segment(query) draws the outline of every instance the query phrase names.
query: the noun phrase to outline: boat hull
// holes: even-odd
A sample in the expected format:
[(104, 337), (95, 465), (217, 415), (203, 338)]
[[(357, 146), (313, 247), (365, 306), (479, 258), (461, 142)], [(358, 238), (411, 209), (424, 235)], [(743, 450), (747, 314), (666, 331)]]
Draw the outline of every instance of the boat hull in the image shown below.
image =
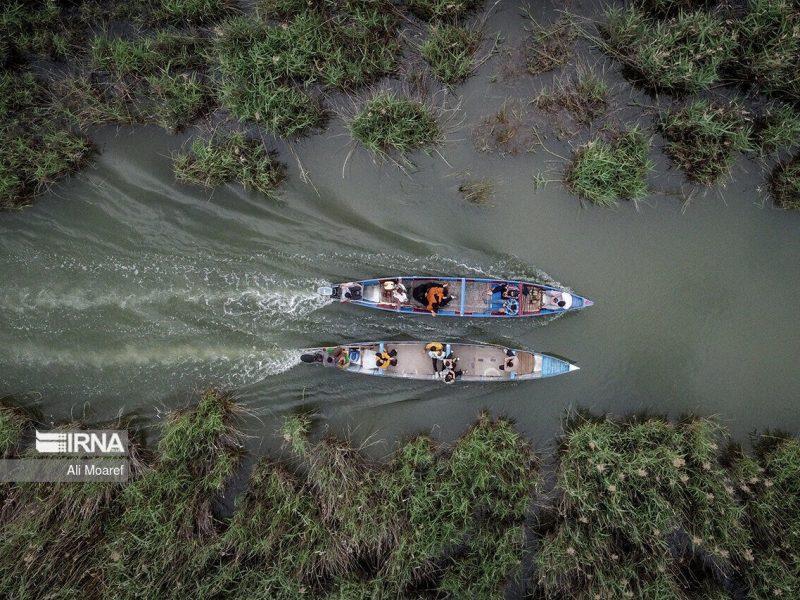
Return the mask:
[[(308, 349), (302, 357), (303, 362), (317, 364), (327, 368), (373, 376), (426, 380), (442, 380), (445, 372), (442, 361), (433, 359), (426, 349), (426, 342), (414, 341), (388, 342), (367, 342)], [(544, 378), (575, 371), (578, 367), (560, 358), (540, 353), (510, 349), (502, 346), (487, 344), (441, 343), (445, 348), (445, 355), (451, 358), (457, 358), (456, 369), (461, 372), (455, 381), (502, 382)], [(384, 368), (378, 367), (378, 355), (384, 352), (394, 358), (396, 363)]]
[[(417, 315), (431, 315), (432, 313), (420, 299), (413, 296), (416, 289), (436, 284), (447, 285), (451, 299), (448, 304), (435, 311), (436, 316), (471, 318), (522, 318), (553, 315), (579, 310), (594, 304), (591, 300), (552, 286), (524, 281), (475, 278), (441, 277), (437, 278), (412, 276), (363, 280), (338, 284), (318, 289), (320, 293), (339, 301), (394, 313)], [(386, 289), (386, 284), (401, 285), (407, 290), (406, 301), (399, 301), (392, 291)], [(555, 303), (565, 298), (568, 304), (561, 308)]]

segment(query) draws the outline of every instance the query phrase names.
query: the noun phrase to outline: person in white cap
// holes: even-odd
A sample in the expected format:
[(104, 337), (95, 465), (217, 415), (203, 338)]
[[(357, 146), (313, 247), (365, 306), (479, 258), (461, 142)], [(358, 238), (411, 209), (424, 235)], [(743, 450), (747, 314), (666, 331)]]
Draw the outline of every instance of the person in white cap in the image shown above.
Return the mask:
[(383, 281), (383, 289), (391, 293), (392, 299), (398, 304), (406, 304), (408, 301), (407, 288), (401, 283), (389, 280), (391, 281)]
[(551, 310), (566, 310), (570, 308), (572, 304), (572, 295), (566, 292), (556, 291), (545, 291), (543, 299), (543, 308)]

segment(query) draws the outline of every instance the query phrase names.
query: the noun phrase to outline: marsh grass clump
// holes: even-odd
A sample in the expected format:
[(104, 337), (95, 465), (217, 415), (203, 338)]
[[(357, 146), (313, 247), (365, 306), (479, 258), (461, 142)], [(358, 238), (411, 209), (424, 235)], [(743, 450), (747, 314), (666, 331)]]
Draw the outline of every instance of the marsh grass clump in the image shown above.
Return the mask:
[(800, 154), (791, 159), (791, 160), (778, 164), (773, 170), (769, 180), (769, 190), (774, 202), (777, 207), (787, 210), (800, 210)]
[(553, 70), (566, 64), (571, 59), (575, 42), (577, 38), (577, 31), (575, 23), (566, 15), (548, 26), (543, 26), (531, 17), (531, 33), (530, 38), (526, 45), (527, 64), (527, 71), (534, 76)]
[(651, 141), (637, 125), (630, 129), (617, 132), (608, 139), (597, 137), (576, 150), (565, 174), (565, 184), (576, 195), (600, 206), (614, 206), (619, 199), (639, 200), (648, 194), (647, 176), (653, 168), (653, 163), (648, 157)]
[(254, 120), (283, 138), (300, 135), (324, 124), (324, 113), (317, 93), (329, 88), (351, 90), (365, 85), (394, 70), (399, 46), (396, 39), (396, 19), (386, 3), (358, 0), (340, 5), (324, 3), (310, 4), (283, 23), (267, 23), (244, 17), (230, 20), (224, 25), (216, 45), (221, 76), (219, 93), (223, 104), (239, 119)]
[(453, 20), (462, 17), (483, 5), (483, 0), (407, 0), (406, 4), (410, 10), (422, 18), (430, 21)]
[(67, 112), (81, 125), (109, 123), (125, 124), (154, 122), (173, 132), (179, 131), (201, 116), (212, 105), (212, 93), (207, 81), (206, 40), (198, 35), (186, 34), (168, 30), (159, 30), (153, 35), (132, 39), (103, 35), (95, 36), (89, 53), (92, 72), (72, 75), (56, 85), (62, 88), (63, 99), (56, 101), (63, 103)]
[[(5, 596), (23, 598), (40, 596), (42, 589), (48, 589), (55, 595), (65, 597), (90, 588), (96, 583), (99, 572), (100, 556), (105, 539), (105, 525), (117, 516), (115, 502), (125, 484), (110, 482), (86, 482), (82, 483), (18, 483), (6, 487), (0, 514), (2, 522), (2, 542), (0, 546), (0, 588)], [(137, 438), (129, 433), (129, 467), (134, 478), (141, 467)], [(123, 421), (98, 425), (102, 428), (124, 429), (128, 426)], [(70, 422), (68, 429), (84, 429), (85, 425)], [(33, 452), (21, 455), (31, 460)], [(54, 568), (58, 563), (63, 568)]]
[(204, 114), (212, 102), (208, 88), (196, 73), (172, 74), (165, 69), (160, 75), (148, 76), (147, 80), (155, 101), (153, 119), (160, 125), (166, 129), (176, 132), (181, 130)]
[(488, 204), (493, 200), (495, 191), (495, 183), (492, 179), (486, 178), (471, 180), (462, 183), (458, 188), (465, 200), (473, 204), (482, 205)]
[(376, 94), (364, 104), (348, 124), (352, 137), (376, 156), (386, 156), (394, 152), (401, 156), (422, 149), (429, 149), (443, 142), (444, 134), (435, 111), (424, 103), (389, 91), (384, 91)]
[(481, 152), (496, 153), (513, 156), (523, 153), (533, 152), (536, 147), (541, 144), (534, 117), (527, 103), (517, 99), (508, 98), (496, 113), (483, 117), (473, 131), (473, 142), (476, 149)]
[(187, 24), (200, 25), (214, 23), (237, 9), (237, 4), (236, 0), (156, 0), (154, 17), (158, 20), (166, 20), (178, 24)]
[(276, 189), (285, 178), (285, 165), (277, 161), (274, 154), (266, 150), (262, 141), (247, 138), (243, 132), (235, 132), (229, 135), (215, 136), (208, 140), (197, 138), (191, 144), (190, 152), (177, 155), (174, 159), (174, 171), (178, 181), (211, 187), (234, 181), (240, 183), (246, 188), (252, 188), (266, 195), (274, 195)]
[(743, 505), (744, 522), (751, 536), (752, 546), (745, 553), (741, 564), (749, 585), (751, 597), (760, 598), (791, 597), (800, 586), (800, 440), (781, 434), (768, 434), (755, 439), (754, 456), (746, 455), (738, 446), (729, 449), (728, 458), (732, 479), (729, 487)]
[(800, 36), (797, 32), (800, 28), (800, 6), (792, 0), (750, 0), (746, 14), (737, 23), (737, 30), (740, 40), (740, 53), (739, 60), (745, 76), (754, 81), (757, 88), (766, 94), (780, 97), (795, 103), (800, 102)]
[(107, 533), (102, 568), (107, 593), (120, 597), (170, 597), (179, 589), (189, 589), (196, 584), (197, 574), (213, 558), (218, 560), (219, 554), (214, 544), (221, 526), (214, 513), (213, 506), (224, 494), (229, 481), (238, 470), (243, 453), (241, 434), (237, 428), (238, 417), (243, 413), (229, 395), (212, 390), (204, 393), (195, 407), (170, 414), (157, 447), (157, 456), (153, 465), (123, 489), (118, 500), (119, 517)]
[(676, 16), (661, 20), (653, 20), (640, 8), (633, 5), (623, 8), (612, 7), (606, 13), (606, 23), (601, 27), (607, 49), (632, 72), (634, 80), (654, 90), (694, 93), (707, 88), (722, 79), (722, 68), (734, 58), (736, 46), (736, 38), (722, 18), (704, 11), (688, 12), (679, 12)]
[(24, 432), (32, 422), (32, 416), (24, 410), (13, 403), (11, 398), (0, 398), (0, 459), (11, 457), (17, 453), (18, 445), (22, 438)]
[(764, 154), (786, 149), (791, 149), (800, 144), (800, 114), (790, 106), (785, 104), (774, 104), (767, 107), (765, 112), (756, 119), (753, 134), (754, 143), (759, 149)]
[(694, 578), (685, 576), (684, 560), (695, 557), (724, 571), (747, 555), (749, 539), (743, 524), (743, 512), (735, 497), (718, 457), (722, 431), (718, 424), (707, 419), (687, 419), (675, 425), (659, 418), (645, 418), (622, 422), (578, 416), (567, 426), (559, 448), (556, 491), (559, 495), (554, 512), (544, 525), (542, 546), (537, 559), (539, 591), (543, 597), (561, 597), (563, 590), (570, 590), (570, 597), (687, 597), (686, 584)]
[(0, 9), (0, 67), (13, 63), (21, 63), (29, 56), (53, 59), (63, 59), (75, 54), (75, 48), (80, 42), (81, 27), (76, 27), (66, 13), (66, 3), (53, 0), (7, 0)]
[(47, 109), (45, 101), (46, 91), (42, 84), (29, 72), (0, 72), (0, 107), (4, 109), (0, 123), (0, 136), (4, 140), (0, 152), (0, 209), (18, 208), (29, 203), (32, 197), (56, 181), (77, 171), (87, 164), (94, 147), (88, 139), (69, 130), (58, 116), (50, 113)]
[(436, 77), (443, 82), (449, 85), (458, 83), (468, 78), (478, 65), (475, 56), (482, 39), (482, 34), (480, 30), (457, 25), (431, 25), (429, 32), (429, 36), (420, 48), (421, 55), (427, 61)]
[(590, 69), (580, 69), (573, 75), (559, 79), (551, 89), (543, 90), (535, 100), (537, 107), (548, 112), (556, 112), (560, 110), (566, 110), (577, 123), (587, 125), (607, 112), (609, 100), (610, 86)]
[(206, 63), (204, 56), (206, 42), (201, 37), (164, 30), (159, 30), (153, 36), (130, 39), (100, 35), (92, 40), (90, 50), (91, 64), (94, 69), (104, 71), (116, 77), (135, 75), (142, 77), (168, 68), (174, 70), (203, 68)]
[(51, 104), (66, 120), (80, 128), (108, 124), (129, 125), (146, 121), (147, 117), (143, 106), (132, 103), (127, 87), (99, 81), (97, 77), (84, 73), (77, 73), (54, 81), (49, 92)]
[(712, 185), (722, 176), (729, 172), (734, 159), (734, 153), (738, 151), (747, 151), (751, 149), (750, 139), (752, 127), (744, 110), (737, 103), (723, 104), (713, 103), (706, 100), (697, 100), (681, 108), (669, 111), (660, 118), (659, 130), (667, 141), (665, 151), (676, 164), (685, 171), (689, 180), (706, 185)]

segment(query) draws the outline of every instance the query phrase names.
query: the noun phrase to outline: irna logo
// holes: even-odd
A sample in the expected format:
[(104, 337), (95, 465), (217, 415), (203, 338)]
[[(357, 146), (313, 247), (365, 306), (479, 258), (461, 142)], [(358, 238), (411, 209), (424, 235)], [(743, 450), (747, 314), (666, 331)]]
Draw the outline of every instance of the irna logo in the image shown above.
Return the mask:
[(103, 455), (127, 455), (127, 431), (106, 431), (102, 430), (90, 431), (41, 432), (36, 430), (35, 446), (37, 451), (44, 454), (55, 454), (59, 453), (68, 454)]

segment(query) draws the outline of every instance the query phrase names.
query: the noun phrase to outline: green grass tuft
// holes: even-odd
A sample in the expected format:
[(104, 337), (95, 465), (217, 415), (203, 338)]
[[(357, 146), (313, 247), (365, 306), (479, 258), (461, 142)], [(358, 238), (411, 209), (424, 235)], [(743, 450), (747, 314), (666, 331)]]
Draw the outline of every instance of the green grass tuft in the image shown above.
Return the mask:
[(680, 12), (677, 16), (662, 20), (654, 20), (633, 4), (624, 8), (613, 7), (606, 12), (606, 22), (602, 27), (608, 49), (635, 74), (634, 79), (653, 89), (674, 92), (697, 92), (719, 82), (724, 65), (734, 58), (736, 46), (736, 39), (722, 18), (703, 11), (691, 12)]
[(443, 142), (443, 132), (432, 109), (420, 102), (387, 91), (379, 93), (366, 102), (349, 124), (350, 134), (368, 150), (378, 156), (384, 156), (390, 153), (406, 154), (417, 150), (430, 148)]
[(149, 76), (147, 80), (155, 100), (153, 119), (160, 125), (166, 129), (177, 132), (183, 129), (196, 119), (204, 114), (211, 104), (211, 99), (207, 87), (195, 73), (174, 75), (165, 70), (159, 75)]
[(609, 141), (598, 137), (577, 149), (567, 170), (565, 180), (567, 187), (575, 194), (601, 206), (614, 206), (619, 199), (636, 200), (644, 197), (648, 194), (647, 175), (653, 168), (653, 164), (648, 157), (651, 141), (637, 125), (631, 129), (615, 133)]
[(188, 24), (196, 25), (213, 23), (219, 20), (236, 9), (238, 3), (234, 0), (157, 0), (155, 15), (157, 19), (165, 19), (177, 25)]
[(273, 195), (285, 176), (285, 166), (276, 160), (274, 154), (267, 151), (262, 142), (246, 138), (244, 133), (236, 132), (226, 136), (217, 136), (209, 140), (195, 139), (192, 144), (190, 153), (178, 154), (174, 159), (174, 170), (178, 181), (211, 187), (234, 181), (267, 195)]
[(4, 142), (0, 150), (0, 210), (17, 208), (28, 204), (32, 197), (59, 179), (76, 172), (88, 163), (93, 147), (88, 139), (64, 128), (64, 124), (50, 114), (45, 105), (46, 89), (29, 73), (16, 73), (2, 72), (0, 76), (0, 104), (5, 110), (0, 121), (0, 136)]
[(436, 77), (445, 83), (450, 85), (458, 83), (468, 78), (473, 72), (477, 65), (475, 55), (480, 45), (482, 38), (481, 31), (456, 25), (435, 25), (430, 28), (428, 37), (420, 49), (421, 54), (428, 63)]
[(789, 150), (800, 144), (800, 114), (790, 106), (783, 104), (773, 104), (768, 107), (765, 113), (756, 120), (753, 136), (755, 143), (763, 154), (783, 150)]
[(769, 184), (770, 193), (777, 207), (787, 210), (800, 210), (800, 154), (787, 162), (778, 164), (774, 169), (770, 177)]
[(733, 162), (735, 152), (750, 150), (751, 126), (742, 108), (735, 103), (725, 105), (713, 103), (706, 100), (697, 100), (681, 108), (669, 111), (661, 117), (658, 128), (667, 141), (665, 151), (677, 165), (685, 171), (690, 180), (706, 185), (710, 185), (729, 172)]
[(740, 40), (740, 58), (745, 76), (754, 81), (759, 90), (769, 95), (777, 96), (796, 103), (800, 101), (800, 19), (800, 6), (791, 0), (751, 0), (748, 4), (748, 10), (744, 18), (737, 21), (737, 30)]
[(450, 20), (457, 19), (482, 6), (484, 0), (407, 0), (406, 4), (411, 10), (422, 18), (429, 20)]

